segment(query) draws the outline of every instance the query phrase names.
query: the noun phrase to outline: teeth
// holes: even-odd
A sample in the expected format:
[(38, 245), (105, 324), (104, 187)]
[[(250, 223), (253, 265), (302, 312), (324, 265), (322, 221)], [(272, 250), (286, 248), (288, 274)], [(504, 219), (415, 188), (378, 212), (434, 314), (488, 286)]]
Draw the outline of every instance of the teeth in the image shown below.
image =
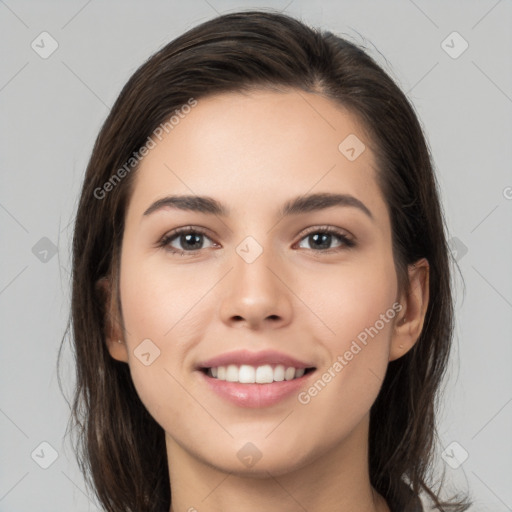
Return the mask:
[(238, 382), (239, 380), (239, 371), (237, 366), (235, 365), (229, 365), (226, 370), (226, 381), (231, 382)]
[(269, 383), (273, 382), (273, 370), (271, 366), (269, 365), (263, 365), (265, 366), (261, 366), (257, 367), (256, 372), (256, 383)]
[(285, 374), (285, 380), (287, 380), (288, 381), (293, 379), (295, 375), (295, 369), (291, 367), (290, 367), (286, 369)]
[(256, 371), (254, 367), (247, 365), (241, 365), (238, 374), (238, 381), (242, 383), (255, 383), (256, 381)]
[(285, 378), (285, 370), (284, 366), (280, 365), (279, 365), (274, 368), (273, 379), (274, 381), (278, 381), (279, 382), (284, 380)]
[(251, 383), (258, 383), (262, 384), (276, 382), (287, 381), (302, 377), (305, 372), (305, 368), (296, 369), (292, 367), (285, 367), (282, 365), (277, 365), (273, 367), (270, 365), (264, 365), (256, 367), (248, 365), (232, 365), (209, 368), (207, 374), (211, 377), (230, 382)]

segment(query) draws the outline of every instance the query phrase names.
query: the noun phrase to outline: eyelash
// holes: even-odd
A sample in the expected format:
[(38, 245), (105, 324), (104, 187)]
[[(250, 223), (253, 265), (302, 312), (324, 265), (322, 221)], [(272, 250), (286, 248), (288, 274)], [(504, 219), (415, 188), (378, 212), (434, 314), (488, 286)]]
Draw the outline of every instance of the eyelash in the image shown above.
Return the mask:
[[(200, 228), (189, 226), (185, 227), (179, 228), (163, 236), (157, 245), (162, 248), (173, 254), (186, 255), (196, 255), (201, 249), (186, 251), (173, 248), (168, 244), (181, 235), (186, 234), (202, 235), (208, 238), (210, 238), (204, 230)], [(356, 246), (356, 242), (337, 229), (329, 226), (324, 226), (322, 227), (316, 227), (312, 228), (303, 234), (299, 242), (313, 234), (324, 234), (335, 235), (342, 243), (341, 247), (332, 248), (324, 250), (306, 249), (316, 253), (328, 253), (337, 252), (344, 249), (350, 249)]]

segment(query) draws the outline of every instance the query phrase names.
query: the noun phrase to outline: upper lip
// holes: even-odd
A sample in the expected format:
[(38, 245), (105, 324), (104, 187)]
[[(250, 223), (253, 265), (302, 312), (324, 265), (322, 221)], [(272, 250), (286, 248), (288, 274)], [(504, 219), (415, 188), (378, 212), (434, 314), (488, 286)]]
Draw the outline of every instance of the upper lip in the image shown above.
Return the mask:
[(304, 368), (312, 368), (314, 365), (299, 360), (286, 354), (271, 350), (265, 350), (256, 352), (252, 352), (247, 350), (237, 350), (214, 357), (198, 364), (198, 369), (211, 368), (222, 366), (235, 365), (239, 366), (243, 364), (257, 367), (268, 364), (275, 365), (280, 364), (287, 367), (293, 367), (297, 369)]

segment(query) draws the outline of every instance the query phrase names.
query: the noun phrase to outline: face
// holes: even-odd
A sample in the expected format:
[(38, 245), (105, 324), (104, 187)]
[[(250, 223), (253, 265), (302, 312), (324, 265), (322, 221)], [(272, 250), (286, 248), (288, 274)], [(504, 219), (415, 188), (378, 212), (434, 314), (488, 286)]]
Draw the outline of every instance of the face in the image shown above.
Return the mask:
[(127, 212), (120, 267), (120, 293), (125, 330), (123, 344), (109, 343), (111, 356), (128, 363), (137, 392), (151, 415), (165, 430), (168, 447), (225, 471), (278, 474), (304, 466), (324, 454), (347, 445), (350, 434), (362, 424), (377, 396), (392, 354), (395, 328), (402, 313), (392, 252), (390, 221), (386, 204), (376, 181), (376, 165), (369, 141), (352, 115), (326, 98), (309, 93), (256, 91), (249, 94), (232, 93), (203, 98), (143, 157)]

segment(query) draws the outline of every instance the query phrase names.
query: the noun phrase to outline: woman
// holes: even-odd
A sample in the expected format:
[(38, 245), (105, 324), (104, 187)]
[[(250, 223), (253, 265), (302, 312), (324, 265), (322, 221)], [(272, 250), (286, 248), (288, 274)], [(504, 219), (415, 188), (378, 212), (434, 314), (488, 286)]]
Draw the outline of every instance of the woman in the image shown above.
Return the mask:
[(277, 13), (251, 11), (220, 16), (185, 33), (152, 56), (128, 81), (99, 134), (86, 173), (76, 219), (73, 248), (72, 324), (77, 366), (77, 383), (73, 411), (81, 467), (107, 511), (297, 511), (420, 511), (422, 491), (441, 510), (466, 511), (468, 503), (443, 500), (431, 484), (432, 452), (436, 440), (435, 399), (450, 353), (453, 317), (448, 250), (440, 203), (427, 145), (413, 108), (398, 87), (372, 59), (353, 44), (330, 33), (313, 30), (293, 18)]

